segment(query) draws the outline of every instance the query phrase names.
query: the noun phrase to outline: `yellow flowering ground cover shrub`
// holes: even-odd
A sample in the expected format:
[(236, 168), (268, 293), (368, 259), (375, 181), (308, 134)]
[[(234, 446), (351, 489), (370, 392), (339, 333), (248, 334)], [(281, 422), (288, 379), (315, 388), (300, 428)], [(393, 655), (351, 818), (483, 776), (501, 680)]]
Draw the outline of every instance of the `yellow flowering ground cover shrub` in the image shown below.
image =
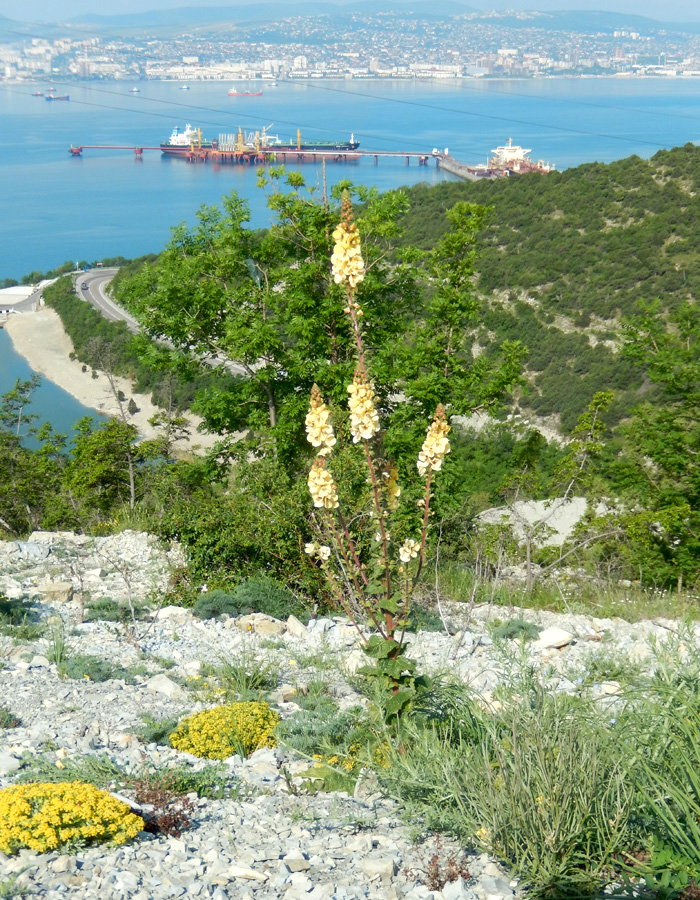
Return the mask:
[(74, 782), (70, 783), (36, 783), (11, 786), (0, 790), (0, 849), (8, 855), (26, 847), (42, 853), (67, 845), (94, 842), (107, 842), (122, 844), (136, 836), (144, 824), (140, 817), (132, 813), (128, 805), (91, 785)]
[(257, 749), (265, 747), (274, 747), (276, 743), (273, 732), (280, 719), (279, 714), (270, 708), (267, 703), (250, 701), (234, 703), (203, 711), (184, 718), (170, 737), (171, 746), (179, 750), (210, 759), (225, 759), (236, 753), (247, 756)]

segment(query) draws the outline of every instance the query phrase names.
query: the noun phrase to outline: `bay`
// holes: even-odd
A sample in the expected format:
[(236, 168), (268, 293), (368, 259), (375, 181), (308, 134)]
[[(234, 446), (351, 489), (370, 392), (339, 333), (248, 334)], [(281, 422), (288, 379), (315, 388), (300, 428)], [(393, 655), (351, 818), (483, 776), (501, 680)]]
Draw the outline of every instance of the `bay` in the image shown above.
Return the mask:
[[(192, 83), (189, 91), (181, 91), (176, 82), (139, 82), (140, 93), (131, 93), (125, 82), (65, 84), (56, 89), (70, 94), (70, 102), (48, 102), (31, 94), (47, 85), (1, 85), (0, 112), (4, 126), (0, 163), (3, 205), (0, 278), (20, 278), (31, 271), (45, 271), (69, 260), (94, 260), (113, 255), (134, 256), (162, 249), (173, 226), (183, 221), (193, 224), (198, 207), (217, 203), (233, 189), (250, 202), (252, 226), (259, 227), (270, 222), (264, 193), (257, 188), (254, 167), (192, 164), (147, 150), (139, 161), (130, 150), (85, 150), (81, 158), (70, 157), (70, 145), (158, 146), (176, 126), (197, 125), (205, 138), (269, 126), (284, 139), (294, 138), (298, 127), (306, 139), (349, 139), (352, 132), (363, 149), (431, 152), (433, 148), (446, 149), (461, 162), (482, 162), (509, 137), (532, 150), (532, 158), (552, 161), (559, 169), (591, 161), (607, 162), (636, 153), (642, 156), (696, 139), (700, 132), (700, 79), (576, 79), (516, 81), (466, 80), (454, 81), (314, 80), (263, 87), (263, 97), (229, 98), (223, 82)], [(370, 158), (359, 162), (326, 166), (329, 186), (344, 178), (383, 189), (453, 178), (429, 163), (428, 167), (406, 166), (403, 158), (381, 159), (376, 167)], [(310, 185), (321, 188), (321, 167), (306, 163), (299, 167)]]
[[(229, 98), (223, 82), (191, 83), (187, 92), (174, 82), (139, 82), (137, 94), (124, 82), (56, 85), (58, 93), (68, 93), (71, 101), (50, 103), (31, 94), (49, 85), (0, 85), (0, 113), (4, 126), (0, 155), (0, 182), (3, 202), (0, 248), (0, 280), (49, 270), (69, 260), (94, 260), (119, 255), (130, 257), (160, 251), (179, 222), (194, 223), (199, 206), (216, 204), (233, 189), (249, 202), (253, 227), (263, 227), (270, 222), (265, 193), (257, 187), (254, 167), (198, 165), (162, 156), (158, 150), (145, 151), (141, 160), (131, 150), (90, 150), (76, 159), (69, 154), (70, 145), (157, 147), (173, 130), (189, 122), (210, 139), (241, 128), (248, 132), (268, 126), (283, 139), (295, 139), (298, 127), (304, 139), (349, 140), (351, 132), (365, 150), (430, 152), (447, 148), (456, 159), (470, 163), (485, 162), (492, 149), (512, 137), (515, 143), (532, 149), (531, 158), (554, 162), (559, 170), (591, 161), (608, 162), (634, 154), (647, 158), (657, 151), (696, 140), (700, 133), (700, 79), (650, 79), (581, 78), (577, 79), (421, 81), (352, 80), (281, 83), (276, 89), (263, 84), (263, 97)], [(398, 158), (327, 165), (328, 186), (347, 178), (383, 191), (405, 185), (454, 180), (430, 162), (425, 168)], [(49, 416), (57, 430), (66, 431), (87, 410), (45, 378), (32, 410)], [(12, 389), (16, 378), (32, 374), (0, 329), (0, 394)], [(322, 176), (320, 165), (287, 166), (302, 172), (309, 186), (321, 190)]]

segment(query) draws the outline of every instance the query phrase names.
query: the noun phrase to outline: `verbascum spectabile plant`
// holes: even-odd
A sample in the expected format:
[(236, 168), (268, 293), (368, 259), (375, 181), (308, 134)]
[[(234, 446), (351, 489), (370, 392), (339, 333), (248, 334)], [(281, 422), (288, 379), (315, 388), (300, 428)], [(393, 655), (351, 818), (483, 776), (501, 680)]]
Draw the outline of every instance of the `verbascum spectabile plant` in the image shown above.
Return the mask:
[[(357, 363), (352, 383), (348, 387), (349, 428), (353, 443), (362, 446), (372, 495), (371, 520), (376, 554), (369, 564), (362, 563), (357, 539), (353, 536), (340, 508), (338, 488), (329, 466), (336, 441), (331, 412), (316, 384), (313, 388), (306, 423), (307, 438), (317, 453), (307, 480), (315, 508), (320, 511), (316, 520), (319, 540), (307, 542), (304, 552), (324, 571), (330, 591), (337, 604), (347, 613), (363, 639), (364, 650), (376, 663), (359, 671), (378, 679), (386, 692), (385, 713), (394, 717), (404, 710), (427, 681), (415, 674), (415, 663), (405, 657), (405, 637), (411, 600), (423, 565), (430, 516), (431, 476), (440, 470), (450, 449), (448, 435), (450, 428), (444, 407), (438, 406), (417, 459), (418, 472), (425, 480), (425, 494), (419, 505), (422, 520), (416, 538), (407, 538), (397, 547), (392, 546), (389, 518), (399, 508), (401, 493), (397, 467), (382, 458), (379, 401), (367, 366), (360, 322), (364, 315), (356, 293), (365, 278), (365, 264), (359, 232), (353, 217), (349, 194), (343, 193), (341, 221), (333, 233), (335, 244), (331, 259), (332, 280), (345, 290), (345, 312), (350, 317), (356, 349)], [(361, 629), (359, 609), (376, 632), (367, 639)]]

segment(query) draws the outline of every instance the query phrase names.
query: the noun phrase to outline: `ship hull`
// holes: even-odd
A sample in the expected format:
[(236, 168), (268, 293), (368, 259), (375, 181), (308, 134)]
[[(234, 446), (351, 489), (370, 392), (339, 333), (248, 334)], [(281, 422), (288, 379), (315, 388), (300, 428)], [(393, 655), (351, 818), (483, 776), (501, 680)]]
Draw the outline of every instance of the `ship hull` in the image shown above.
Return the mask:
[(264, 149), (276, 152), (291, 153), (298, 151), (305, 152), (351, 152), (359, 148), (361, 142), (321, 142), (309, 143), (303, 142), (298, 145), (294, 144), (280, 145), (277, 144), (268, 146)]

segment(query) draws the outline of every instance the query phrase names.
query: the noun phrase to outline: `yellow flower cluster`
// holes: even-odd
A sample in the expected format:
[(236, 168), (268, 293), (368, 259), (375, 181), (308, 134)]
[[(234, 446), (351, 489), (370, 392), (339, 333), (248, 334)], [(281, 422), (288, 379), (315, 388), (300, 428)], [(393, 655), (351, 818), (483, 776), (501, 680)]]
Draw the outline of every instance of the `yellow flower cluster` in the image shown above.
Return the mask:
[(184, 718), (170, 737), (171, 745), (175, 748), (203, 758), (216, 759), (225, 759), (234, 754), (243, 752), (246, 756), (263, 747), (274, 747), (276, 743), (273, 732), (280, 719), (279, 714), (270, 708), (267, 703), (250, 701), (234, 703), (203, 711)]
[(398, 483), (398, 470), (396, 466), (392, 466), (389, 470), (383, 473), (385, 481), (384, 487), (385, 495), (385, 500), (387, 509), (392, 511), (397, 509), (399, 505), (399, 497), (401, 493), (401, 489)]
[(410, 560), (417, 557), (420, 549), (420, 546), (418, 542), (412, 539), (406, 539), (399, 550), (399, 557), (401, 561), (405, 563), (410, 562)]
[(446, 418), (444, 407), (440, 404), (436, 411), (434, 419), (430, 426), (418, 457), (417, 466), (421, 476), (426, 475), (429, 470), (440, 471), (445, 456), (451, 451), (447, 435), (451, 429)]
[(347, 388), (350, 397), (348, 403), (351, 415), (350, 426), (354, 444), (363, 439), (371, 439), (379, 430), (379, 419), (375, 403), (377, 397), (372, 386), (366, 379), (362, 372), (358, 369), (355, 373), (353, 381)]
[(325, 466), (325, 461), (321, 458), (316, 458), (308, 476), (308, 485), (315, 507), (320, 508), (333, 509), (339, 506), (337, 487), (330, 471)]
[(305, 420), (307, 437), (311, 445), (315, 448), (319, 448), (318, 453), (322, 456), (328, 455), (336, 443), (331, 420), (330, 410), (326, 407), (318, 387), (314, 384), (311, 394), (310, 408)]
[[(357, 743), (350, 744), (347, 755), (332, 754), (334, 755), (313, 754), (316, 768), (326, 765), (344, 769), (350, 773), (358, 772), (367, 765), (366, 753), (367, 749), (364, 745)], [(384, 742), (377, 745), (371, 753), (373, 763), (387, 769), (390, 764), (390, 746)]]
[(364, 280), (364, 262), (361, 254), (360, 239), (355, 222), (342, 221), (333, 232), (333, 237), (335, 244), (331, 258), (332, 272), (336, 284), (347, 283), (352, 290)]
[(86, 842), (110, 842), (120, 845), (136, 836), (143, 828), (143, 820), (131, 812), (129, 806), (91, 785), (79, 783), (34, 783), (11, 786), (0, 791), (0, 850), (9, 855), (25, 847), (40, 852), (47, 852), (62, 846)]
[(317, 556), (324, 562), (330, 558), (331, 552), (331, 548), (325, 545), (320, 545), (314, 542), (305, 543), (305, 553), (311, 557)]

